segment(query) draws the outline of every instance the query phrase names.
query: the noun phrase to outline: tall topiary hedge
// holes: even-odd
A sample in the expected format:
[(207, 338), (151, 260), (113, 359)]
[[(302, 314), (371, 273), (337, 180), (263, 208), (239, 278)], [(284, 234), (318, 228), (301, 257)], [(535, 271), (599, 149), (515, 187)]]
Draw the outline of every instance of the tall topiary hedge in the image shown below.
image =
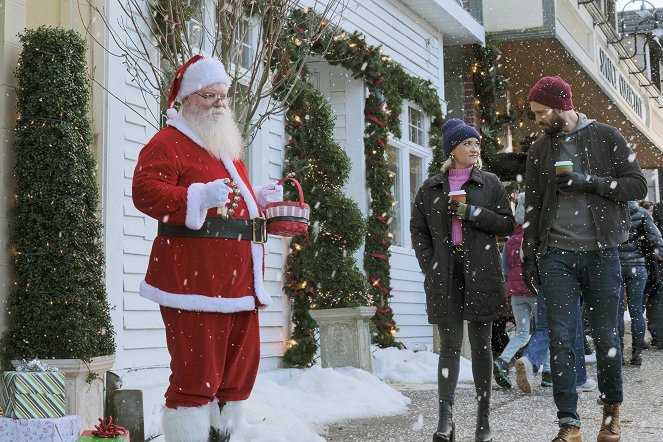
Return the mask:
[(11, 231), (11, 251), (15, 266), (15, 285), (9, 299), (9, 328), (4, 338), (6, 355), (11, 359), (32, 358), (76, 358), (88, 360), (92, 357), (113, 354), (115, 349), (112, 327), (104, 280), (104, 261), (101, 240), (101, 226), (98, 216), (98, 193), (95, 177), (96, 163), (89, 146), (92, 140), (89, 114), (89, 88), (86, 63), (86, 44), (75, 31), (40, 27), (19, 35), (23, 46), (16, 74), (18, 81), (17, 90), (16, 163), (16, 204)]

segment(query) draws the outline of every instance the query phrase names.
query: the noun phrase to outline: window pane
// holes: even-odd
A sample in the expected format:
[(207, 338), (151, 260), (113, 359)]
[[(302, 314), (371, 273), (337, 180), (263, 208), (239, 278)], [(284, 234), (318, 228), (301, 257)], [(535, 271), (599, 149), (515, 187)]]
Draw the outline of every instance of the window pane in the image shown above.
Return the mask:
[(252, 60), (252, 55), (251, 38), (252, 30), (251, 25), (248, 19), (243, 19), (237, 28), (236, 33), (235, 44), (237, 45), (236, 50), (238, 51), (239, 63), (241, 67), (247, 69), (251, 66)]
[(408, 123), (409, 141), (419, 145), (424, 146), (425, 142), (424, 135), (424, 123), (423, 113), (411, 107), (408, 107)]
[(389, 145), (386, 150), (388, 165), (389, 163), (389, 169), (394, 178), (391, 190), (394, 200), (394, 204), (392, 208), (390, 228), (390, 230), (393, 236), (392, 244), (396, 246), (403, 246), (402, 218), (401, 190), (401, 168), (399, 155), (399, 151), (396, 147)]
[(421, 186), (423, 182), (424, 171), (423, 170), (423, 160), (422, 158), (412, 154), (409, 155), (410, 163), (410, 198), (409, 202), (411, 208), (413, 204), (416, 194)]

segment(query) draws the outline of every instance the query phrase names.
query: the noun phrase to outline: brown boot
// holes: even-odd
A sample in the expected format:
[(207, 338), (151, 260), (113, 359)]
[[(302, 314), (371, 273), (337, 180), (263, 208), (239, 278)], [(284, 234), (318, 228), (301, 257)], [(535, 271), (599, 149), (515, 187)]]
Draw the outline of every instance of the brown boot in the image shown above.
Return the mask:
[(582, 442), (582, 437), (581, 432), (579, 427), (571, 425), (563, 424), (560, 427), (559, 433), (557, 435), (551, 442)]
[(621, 439), (621, 426), (619, 410), (619, 405), (603, 405), (603, 416), (601, 428), (597, 437), (597, 442), (619, 442)]

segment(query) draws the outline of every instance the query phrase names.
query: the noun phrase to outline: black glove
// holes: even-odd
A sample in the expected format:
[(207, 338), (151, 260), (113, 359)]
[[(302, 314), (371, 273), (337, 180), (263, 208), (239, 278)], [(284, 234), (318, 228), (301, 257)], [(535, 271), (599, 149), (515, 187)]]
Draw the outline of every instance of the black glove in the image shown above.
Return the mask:
[(462, 220), (472, 221), (474, 212), (476, 209), (476, 207), (472, 205), (463, 203), (449, 198), (448, 212)]
[(534, 255), (530, 255), (523, 258), (522, 267), (522, 277), (525, 284), (528, 289), (534, 293), (538, 293), (541, 284), (540, 283), (538, 267), (537, 259)]
[(592, 181), (590, 176), (585, 175), (575, 172), (563, 172), (556, 175), (555, 182), (558, 189), (565, 191), (588, 191), (592, 190), (591, 181)]

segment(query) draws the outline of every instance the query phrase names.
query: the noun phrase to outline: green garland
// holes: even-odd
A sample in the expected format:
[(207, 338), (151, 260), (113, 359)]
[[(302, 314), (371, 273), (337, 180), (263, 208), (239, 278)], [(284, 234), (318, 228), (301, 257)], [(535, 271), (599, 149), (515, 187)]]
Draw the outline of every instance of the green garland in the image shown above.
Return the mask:
[(509, 78), (504, 74), (499, 61), (501, 57), (501, 51), (495, 46), (487, 43), (486, 47), (475, 46), (475, 55), (476, 61), (472, 67), (472, 77), (476, 96), (478, 101), (477, 106), (481, 123), (480, 128), (482, 149), (485, 154), (494, 154), (503, 148), (499, 142), (499, 138), (504, 132), (505, 125), (513, 124), (513, 117), (506, 113), (499, 113), (496, 109), (496, 100), (503, 98), (509, 85)]
[[(367, 45), (364, 36), (358, 33), (348, 34), (341, 30), (325, 32), (321, 39), (311, 43), (314, 52), (323, 56), (331, 64), (340, 65), (365, 82), (369, 92), (365, 104), (365, 121), (364, 146), (366, 158), (367, 185), (371, 196), (370, 210), (365, 239), (365, 256), (364, 265), (370, 289), (367, 299), (378, 308), (373, 321), (373, 341), (382, 347), (395, 346), (401, 348), (402, 344), (396, 341), (394, 335), (398, 331), (389, 302), (391, 295), (389, 253), (392, 237), (388, 227), (394, 201), (390, 190), (393, 183), (385, 153), (386, 146), (392, 136), (400, 137), (400, 118), (403, 100), (408, 99), (419, 104), (432, 119), (429, 143), (433, 148), (434, 163), (438, 170), (442, 160), (441, 137), (442, 114), (438, 95), (431, 82), (409, 76), (401, 66), (382, 53), (380, 47)], [(315, 323), (307, 312), (311, 308), (354, 306), (360, 297), (333, 297), (335, 302), (329, 303), (328, 295), (318, 288), (322, 280), (311, 286), (310, 281), (317, 281), (310, 270), (318, 266), (323, 270), (330, 262), (319, 240), (329, 225), (317, 222), (312, 214), (308, 243), (302, 237), (293, 239), (287, 265), (285, 290), (292, 299), (294, 332), (283, 361), (292, 366), (312, 366), (317, 344), (314, 337)], [(312, 213), (329, 210), (322, 207), (329, 195), (316, 193), (327, 178), (324, 174), (311, 176), (311, 170), (320, 170), (320, 146), (333, 145), (332, 136), (333, 123), (327, 130), (313, 131), (310, 126), (326, 127), (326, 122), (311, 120), (315, 113), (325, 114), (329, 104), (316, 92), (309, 91), (308, 87), (297, 84), (302, 90), (301, 96), (290, 107), (287, 117), (286, 129), (292, 138), (286, 149), (285, 173), (294, 173), (306, 188), (309, 200), (315, 202)], [(300, 9), (293, 16), (293, 34), (282, 43), (283, 50), (277, 54), (284, 69), (288, 70), (288, 52), (302, 50), (303, 41), (300, 37), (305, 34), (308, 26), (320, 26), (311, 16), (315, 13)], [(337, 239), (354, 235), (358, 228), (344, 223)], [(316, 136), (307, 137), (302, 134), (303, 129)], [(338, 275), (332, 284), (338, 285)], [(324, 173), (338, 174), (337, 170)]]

